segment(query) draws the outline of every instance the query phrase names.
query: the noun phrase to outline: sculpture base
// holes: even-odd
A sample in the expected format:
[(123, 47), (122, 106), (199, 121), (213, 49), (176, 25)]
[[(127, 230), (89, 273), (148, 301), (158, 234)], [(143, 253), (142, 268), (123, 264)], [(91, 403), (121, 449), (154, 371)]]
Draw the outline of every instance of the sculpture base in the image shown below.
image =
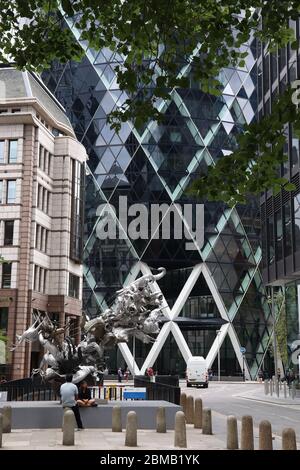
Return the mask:
[[(165, 401), (111, 401), (106, 404), (100, 404), (96, 407), (84, 408), (80, 408), (80, 412), (84, 427), (89, 428), (111, 428), (112, 424), (112, 410), (114, 406), (121, 405), (122, 425), (125, 430), (126, 424), (126, 416), (129, 411), (133, 411), (137, 412), (138, 429), (156, 429), (156, 412), (159, 407), (164, 406), (166, 410), (166, 419), (167, 429), (174, 429), (175, 417), (176, 412), (181, 410), (181, 407)], [(0, 402), (0, 408), (9, 404), (12, 408), (12, 429), (40, 429), (61, 428), (63, 412), (62, 407), (59, 402), (49, 401), (29, 402)]]

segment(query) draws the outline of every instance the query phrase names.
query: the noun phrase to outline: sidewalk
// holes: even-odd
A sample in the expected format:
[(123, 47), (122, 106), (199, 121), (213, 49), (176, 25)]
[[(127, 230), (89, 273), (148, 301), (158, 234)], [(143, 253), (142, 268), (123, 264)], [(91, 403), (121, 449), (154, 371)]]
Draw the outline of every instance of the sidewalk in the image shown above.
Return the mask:
[(283, 389), (279, 390), (280, 395), (278, 398), (275, 392), (272, 396), (269, 394), (265, 396), (263, 383), (261, 389), (256, 390), (252, 390), (248, 393), (247, 391), (234, 395), (235, 397), (240, 398), (262, 402), (271, 404), (275, 404), (280, 406), (287, 407), (291, 408), (296, 407), (300, 409), (300, 397), (295, 397), (293, 400), (288, 394), (288, 389), (287, 392), (287, 398), (284, 398), (283, 393)]
[[(174, 447), (174, 431), (159, 434), (152, 430), (138, 430), (138, 447), (134, 448), (125, 447), (125, 432), (118, 433), (105, 429), (86, 429), (79, 432), (75, 432), (75, 446), (62, 446), (62, 431), (58, 429), (54, 429), (40, 430), (36, 429), (34, 430), (14, 430), (9, 434), (3, 434), (3, 446), (1, 450), (83, 450), (133, 450), (137, 449), (160, 450), (170, 450), (179, 449)], [(225, 450), (225, 442), (215, 435), (210, 436), (202, 434), (202, 430), (194, 429), (192, 425), (187, 425), (187, 449), (202, 450)]]

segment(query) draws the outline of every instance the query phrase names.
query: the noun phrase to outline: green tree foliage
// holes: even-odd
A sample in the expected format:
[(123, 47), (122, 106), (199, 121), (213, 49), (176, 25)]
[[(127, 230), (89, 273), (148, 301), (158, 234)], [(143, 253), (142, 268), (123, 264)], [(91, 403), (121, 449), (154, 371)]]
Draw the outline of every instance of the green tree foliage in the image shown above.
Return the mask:
[[(285, 297), (281, 291), (279, 291), (274, 294), (274, 298), (275, 318), (276, 316), (275, 325), (275, 331), (278, 350), (282, 361), (285, 367), (288, 367), (288, 360), (287, 335), (287, 323), (285, 302)], [(273, 338), (270, 342), (269, 349), (271, 356), (274, 357), (274, 353)], [(271, 304), (271, 298), (269, 302)]]
[[(298, 48), (293, 30), (288, 27), (288, 18), (297, 19), (300, 11), (299, 0), (122, 0), (26, 0), (1, 0), (0, 19), (0, 61), (5, 62), (13, 60), (18, 67), (36, 70), (45, 69), (54, 59), (64, 63), (71, 59), (80, 59), (84, 53), (81, 47), (75, 40), (68, 27), (62, 27), (61, 17), (68, 17), (81, 34), (81, 38), (85, 44), (96, 50), (108, 47), (121, 59), (116, 71), (120, 88), (127, 91), (129, 97), (122, 106), (112, 112), (108, 120), (117, 131), (122, 123), (130, 119), (139, 127), (149, 119), (162, 119), (158, 104), (162, 98), (167, 100), (173, 87), (188, 87), (188, 76), (192, 75), (203, 91), (216, 95), (222, 93), (222, 86), (217, 77), (222, 67), (238, 65), (243, 68), (248, 52), (244, 45), (253, 36), (266, 43), (270, 52), (292, 40), (292, 48)], [(283, 119), (275, 109), (271, 117), (272, 127), (267, 117), (261, 124), (247, 127), (245, 135), (240, 138), (237, 151), (217, 163), (190, 190), (195, 194), (213, 200), (223, 200), (231, 205), (244, 201), (248, 193), (257, 193), (266, 187), (272, 187), (275, 191), (282, 186), (289, 190), (286, 180), (278, 180), (274, 170), (283, 159)], [(298, 113), (289, 112), (289, 118), (296, 130), (300, 128)], [(285, 95), (281, 109), (285, 105), (290, 108), (288, 101), (289, 96)], [(264, 26), (260, 27), (261, 14), (264, 19)]]

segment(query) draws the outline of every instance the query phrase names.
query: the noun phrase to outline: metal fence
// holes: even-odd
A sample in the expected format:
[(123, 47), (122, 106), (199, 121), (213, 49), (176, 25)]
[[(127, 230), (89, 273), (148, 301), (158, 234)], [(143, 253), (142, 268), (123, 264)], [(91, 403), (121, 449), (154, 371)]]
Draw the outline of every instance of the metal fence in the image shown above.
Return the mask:
[[(0, 392), (7, 392), (7, 401), (59, 401), (60, 399), (59, 391), (52, 388), (47, 384), (36, 383), (29, 379), (23, 379), (5, 383), (0, 385)], [(146, 400), (162, 400), (177, 404), (180, 404), (180, 388), (169, 384), (150, 382), (147, 379), (143, 381), (140, 377), (138, 386), (146, 388)], [(96, 386), (90, 387), (92, 398), (109, 400), (110, 401), (123, 400), (123, 392), (126, 385), (121, 385)]]

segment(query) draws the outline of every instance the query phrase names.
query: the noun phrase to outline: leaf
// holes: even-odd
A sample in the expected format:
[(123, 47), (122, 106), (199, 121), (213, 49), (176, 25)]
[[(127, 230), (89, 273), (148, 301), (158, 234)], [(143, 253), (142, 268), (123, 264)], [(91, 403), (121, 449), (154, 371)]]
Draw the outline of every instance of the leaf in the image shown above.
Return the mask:
[(296, 189), (296, 188), (295, 184), (288, 182), (290, 183), (285, 184), (284, 187), (285, 190), (290, 192), (291, 191), (295, 191)]

